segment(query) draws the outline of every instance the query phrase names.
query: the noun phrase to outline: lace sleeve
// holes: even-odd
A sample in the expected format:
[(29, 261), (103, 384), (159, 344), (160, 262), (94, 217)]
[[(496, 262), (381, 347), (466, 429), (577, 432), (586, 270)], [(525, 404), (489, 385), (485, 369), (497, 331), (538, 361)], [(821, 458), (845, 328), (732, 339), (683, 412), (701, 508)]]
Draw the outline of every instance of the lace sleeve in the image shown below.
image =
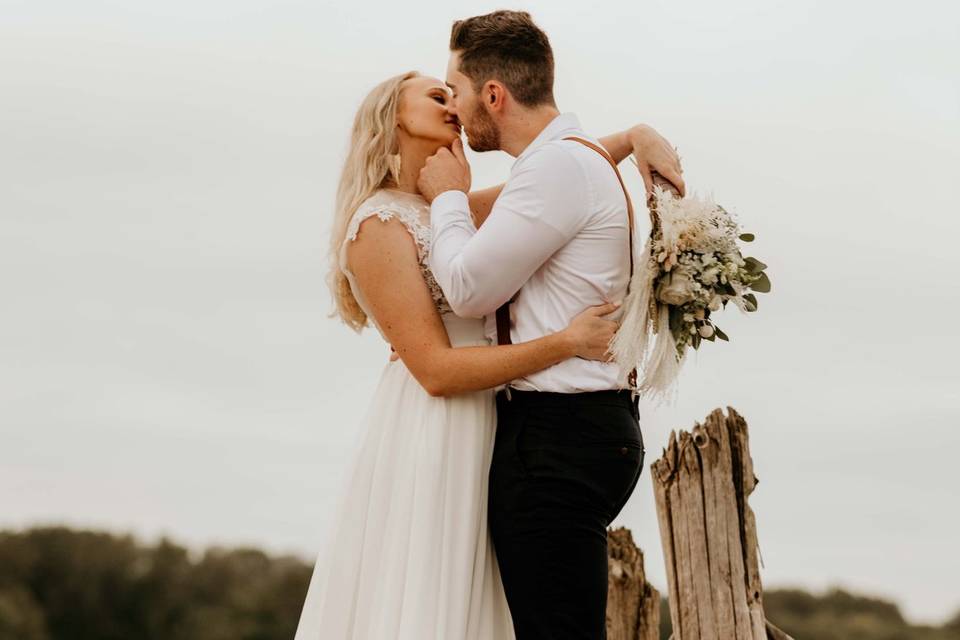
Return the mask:
[(340, 265), (342, 270), (349, 274), (346, 262), (347, 245), (357, 238), (361, 224), (370, 217), (377, 216), (382, 222), (396, 218), (404, 225), (415, 241), (420, 268), (438, 310), (442, 313), (450, 312), (450, 308), (428, 265), (431, 239), (431, 231), (429, 225), (422, 220), (416, 208), (398, 202), (389, 202), (361, 208), (356, 212), (348, 225), (344, 241), (340, 253)]
[(388, 204), (383, 204), (375, 206), (359, 209), (348, 225), (345, 238), (345, 244), (349, 241), (355, 241), (359, 232), (359, 228), (364, 221), (375, 215), (382, 221), (387, 221), (396, 218), (404, 225), (413, 237), (416, 243), (418, 251), (418, 258), (423, 261), (431, 239), (430, 229), (421, 222), (417, 213), (402, 205)]

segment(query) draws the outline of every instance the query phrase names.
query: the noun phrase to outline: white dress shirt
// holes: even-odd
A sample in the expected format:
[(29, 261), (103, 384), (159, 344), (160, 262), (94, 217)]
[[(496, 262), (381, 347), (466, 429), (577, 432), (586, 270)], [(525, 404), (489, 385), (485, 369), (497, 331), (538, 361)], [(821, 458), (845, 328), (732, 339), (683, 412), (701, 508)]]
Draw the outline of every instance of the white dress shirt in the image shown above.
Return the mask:
[[(567, 112), (556, 117), (515, 160), (508, 181), (484, 223), (477, 230), (471, 216), (467, 194), (451, 190), (438, 195), (431, 204), (432, 244), (429, 265), (455, 314), (470, 317), (486, 316), (486, 335), (496, 343), (495, 310), (519, 291), (517, 299), (510, 305), (512, 342), (526, 342), (566, 328), (572, 318), (590, 306), (624, 299), (629, 273), (629, 231), (625, 196), (613, 169), (599, 153), (575, 141), (563, 141), (563, 137), (576, 136), (600, 144), (582, 131), (577, 116)], [(573, 358), (508, 384), (517, 389), (570, 393), (620, 388), (617, 364)]]

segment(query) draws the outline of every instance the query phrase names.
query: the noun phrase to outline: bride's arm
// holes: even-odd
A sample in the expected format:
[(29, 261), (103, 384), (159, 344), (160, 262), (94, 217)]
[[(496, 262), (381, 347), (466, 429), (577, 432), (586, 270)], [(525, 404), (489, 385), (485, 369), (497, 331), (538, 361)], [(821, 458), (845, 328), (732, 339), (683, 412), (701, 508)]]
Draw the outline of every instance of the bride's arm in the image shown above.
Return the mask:
[(644, 181), (647, 193), (651, 194), (653, 190), (652, 172), (658, 173), (675, 187), (681, 196), (685, 195), (685, 189), (679, 157), (672, 145), (649, 125), (640, 124), (623, 131), (600, 138), (599, 140), (618, 164), (632, 154), (637, 161), (638, 169)]
[[(685, 194), (685, 185), (681, 175), (679, 156), (669, 142), (650, 126), (642, 124), (599, 138), (600, 142), (618, 164), (632, 154), (638, 160), (638, 167), (646, 185), (648, 193), (652, 192), (651, 170), (660, 174), (678, 189), (681, 196)], [(468, 198), (475, 225), (479, 228), (489, 215), (504, 186), (500, 184), (493, 187), (469, 192)]]
[(638, 137), (642, 134), (644, 125), (638, 125), (629, 129), (607, 135), (599, 138), (599, 142), (608, 152), (618, 164), (628, 157), (634, 150), (634, 145), (633, 138)]
[(472, 213), (475, 225), (479, 228), (487, 218), (491, 211), (494, 203), (499, 196), (504, 186), (504, 183), (492, 187), (480, 190), (472, 191), (468, 194), (469, 205)]
[(617, 323), (598, 317), (614, 310), (614, 305), (593, 308), (582, 314), (565, 330), (531, 341), (514, 345), (453, 348), (419, 267), (415, 245), (410, 235), (398, 220), (381, 221), (374, 216), (364, 222), (356, 240), (350, 243), (347, 255), (349, 266), (377, 324), (412, 374), (430, 395), (441, 396), (489, 388), (543, 369), (575, 356), (602, 359)]

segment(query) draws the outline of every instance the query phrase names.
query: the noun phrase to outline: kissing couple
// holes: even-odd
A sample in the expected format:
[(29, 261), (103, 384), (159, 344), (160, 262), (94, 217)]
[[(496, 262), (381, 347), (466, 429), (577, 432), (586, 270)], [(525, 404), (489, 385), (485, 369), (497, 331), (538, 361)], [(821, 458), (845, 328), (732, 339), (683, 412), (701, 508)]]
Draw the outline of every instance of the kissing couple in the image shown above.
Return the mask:
[[(553, 95), (554, 61), (549, 39), (526, 12), (499, 11), (454, 22), (445, 81), (411, 72), (387, 79), (370, 92), (357, 111), (336, 197), (331, 243), (330, 282), (338, 316), (355, 331), (373, 324), (393, 350), (359, 426), (361, 435), (332, 525), (318, 555), (294, 640), (596, 640), (604, 638), (607, 589), (607, 527), (627, 502), (642, 471), (645, 452), (635, 395), (608, 353), (633, 265), (633, 209), (616, 164), (632, 154), (650, 192), (655, 171), (684, 193), (679, 160), (673, 146), (646, 124), (597, 139), (585, 132), (574, 113), (560, 112)], [(516, 158), (505, 184), (474, 191), (461, 133), (474, 152), (502, 150)]]

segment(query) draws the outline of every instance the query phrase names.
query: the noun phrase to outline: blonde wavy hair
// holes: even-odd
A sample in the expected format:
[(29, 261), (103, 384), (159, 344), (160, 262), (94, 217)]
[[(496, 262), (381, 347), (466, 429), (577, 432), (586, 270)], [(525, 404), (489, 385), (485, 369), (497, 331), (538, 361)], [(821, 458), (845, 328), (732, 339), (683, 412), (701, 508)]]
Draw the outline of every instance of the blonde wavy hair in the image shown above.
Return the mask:
[(389, 78), (374, 87), (362, 102), (354, 118), (347, 157), (344, 162), (336, 196), (334, 220), (330, 238), (328, 282), (336, 307), (330, 317), (339, 316), (342, 321), (358, 333), (368, 325), (368, 318), (358, 303), (339, 264), (339, 255), (350, 220), (361, 204), (381, 188), (398, 184), (400, 161), (396, 122), (396, 116), (403, 81), (421, 76), (415, 70)]

